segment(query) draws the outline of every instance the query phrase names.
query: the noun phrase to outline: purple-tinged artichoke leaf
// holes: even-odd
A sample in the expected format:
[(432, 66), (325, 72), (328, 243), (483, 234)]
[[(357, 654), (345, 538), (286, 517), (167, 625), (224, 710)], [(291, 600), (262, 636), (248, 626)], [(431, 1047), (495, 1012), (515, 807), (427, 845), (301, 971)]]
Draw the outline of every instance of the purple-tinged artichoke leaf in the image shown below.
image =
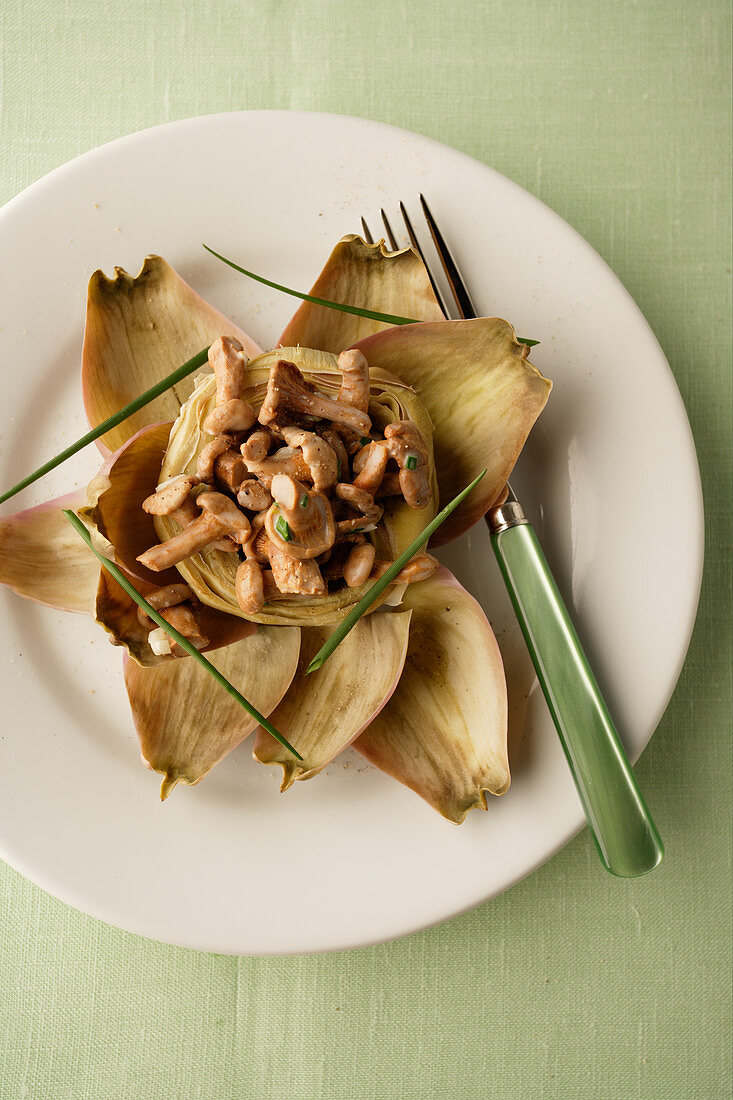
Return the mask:
[[(184, 661), (189, 659), (187, 655), (174, 655), (170, 653), (156, 654), (150, 646), (149, 639), (151, 627), (141, 623), (137, 604), (107, 571), (102, 568), (94, 608), (94, 620), (101, 625), (110, 637), (111, 644), (122, 646), (137, 664), (146, 668), (151, 668), (173, 660)], [(200, 604), (196, 609), (196, 618), (202, 633), (210, 640), (202, 651), (208, 654), (212, 651), (232, 644), (255, 633), (258, 626), (241, 618), (216, 611)], [(130, 579), (141, 595), (147, 598), (156, 587), (131, 576)], [(169, 583), (180, 583), (180, 578), (174, 574), (175, 580)]]
[(270, 717), (275, 727), (283, 733), (304, 759), (298, 761), (262, 728), (258, 731), (253, 752), (255, 759), (264, 764), (280, 764), (283, 770), (282, 790), (289, 788), (296, 779), (308, 779), (315, 775), (354, 740), (386, 704), (396, 687), (402, 671), (407, 650), (411, 615), (409, 611), (378, 612), (360, 620), (319, 671), (308, 675), (306, 671), (310, 662), (332, 632), (332, 627), (309, 627), (303, 631), (300, 657), (296, 674), (288, 693)]
[(416, 390), (434, 425), (433, 441), (441, 509), (486, 467), (487, 473), (477, 488), (437, 531), (431, 545), (448, 543), (472, 526), (499, 498), (532, 427), (546, 403), (552, 384), (526, 359), (527, 346), (519, 343), (511, 324), (497, 317), (395, 327), (358, 343), (371, 366), (391, 372)]
[[(125, 661), (125, 681), (144, 762), (153, 770), (163, 774), (161, 798), (165, 799), (178, 781), (193, 786), (257, 727), (257, 722), (193, 659), (177, 659), (153, 668), (143, 668), (130, 659)], [(210, 662), (266, 717), (271, 713), (287, 690), (297, 667), (300, 642), (300, 629), (263, 627), (249, 637), (209, 654)]]
[[(159, 541), (152, 516), (142, 509), (142, 501), (155, 491), (171, 428), (170, 423), (145, 427), (107, 459), (101, 471), (90, 483), (87, 490), (87, 503), (77, 511), (90, 531), (95, 548), (122, 568), (136, 589), (145, 597), (159, 587), (180, 583), (180, 575), (175, 568), (155, 573), (147, 569), (137, 561), (137, 557)], [(148, 642), (149, 628), (139, 622), (137, 605), (107, 572), (103, 571), (99, 581), (94, 608), (95, 619), (108, 633), (113, 644), (124, 646), (133, 660), (144, 667), (152, 667), (176, 659), (169, 655), (155, 655)], [(211, 640), (205, 652), (228, 645), (253, 633), (255, 628), (240, 617), (223, 613), (202, 605), (196, 611), (202, 632)]]
[[(358, 235), (347, 235), (336, 245), (310, 293), (323, 299), (421, 321), (439, 321), (443, 315), (434, 294), (425, 266), (416, 251), (411, 248), (390, 252), (381, 241), (370, 246)], [(388, 327), (385, 323), (338, 311), (306, 301), (300, 306), (282, 334), (279, 343), (285, 346), (300, 346), (338, 353), (360, 340)]]
[(366, 759), (422, 796), (445, 817), (459, 825), (472, 807), (486, 808), (486, 791), (499, 796), (509, 788), (510, 776), (507, 749), (507, 700), (503, 665), (496, 640), (480, 606), (444, 567), (427, 580), (408, 587), (402, 606), (413, 612), (405, 667), (394, 695), (353, 745)]
[(156, 574), (139, 563), (137, 557), (158, 542), (153, 517), (142, 509), (142, 501), (155, 492), (170, 433), (171, 423), (153, 425), (143, 428), (107, 459), (100, 472), (88, 485), (86, 503), (79, 510), (80, 517), (89, 529), (96, 548), (123, 568), (132, 579), (150, 583), (156, 587), (176, 582), (180, 579), (175, 568)]
[(92, 613), (100, 570), (99, 563), (63, 515), (63, 509), (77, 509), (85, 499), (85, 490), (81, 489), (56, 499), (0, 519), (0, 581), (19, 595), (60, 610)]

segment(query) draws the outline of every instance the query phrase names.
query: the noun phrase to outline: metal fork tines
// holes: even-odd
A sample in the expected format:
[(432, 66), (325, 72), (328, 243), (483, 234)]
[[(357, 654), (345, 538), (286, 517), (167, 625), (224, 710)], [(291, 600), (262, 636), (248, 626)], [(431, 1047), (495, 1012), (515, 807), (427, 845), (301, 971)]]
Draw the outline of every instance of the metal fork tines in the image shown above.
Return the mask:
[[(455, 260), (422, 193), (418, 197), (431, 236), (435, 250), (445, 274), (453, 299), (456, 311), (462, 319), (478, 318), (478, 314), (470, 296), (468, 289)], [(400, 200), (399, 208), (410, 242), (422, 260), (432, 287), (444, 316), (450, 318), (444, 299), (437, 286), (429, 264), (406, 210), (404, 203)], [(390, 247), (396, 251), (401, 247), (397, 240), (384, 208), (380, 208), (380, 213)], [(365, 241), (369, 244), (374, 244), (374, 238), (363, 215), (360, 219)], [(507, 484), (507, 500), (516, 501), (511, 485)]]
[[(418, 196), (424, 216), (437, 254), (453, 297), (458, 315), (463, 318), (474, 318), (478, 315), (461, 274), (449, 248), (442, 235), (423, 195)], [(425, 266), (431, 285), (444, 316), (449, 316), (444, 299), (439, 290), (426, 257), (403, 202), (399, 202), (399, 208), (410, 243), (419, 254)], [(402, 247), (398, 243), (384, 208), (380, 212), (389, 244), (394, 251)], [(371, 244), (375, 242), (367, 223), (362, 216), (361, 223), (365, 240)]]

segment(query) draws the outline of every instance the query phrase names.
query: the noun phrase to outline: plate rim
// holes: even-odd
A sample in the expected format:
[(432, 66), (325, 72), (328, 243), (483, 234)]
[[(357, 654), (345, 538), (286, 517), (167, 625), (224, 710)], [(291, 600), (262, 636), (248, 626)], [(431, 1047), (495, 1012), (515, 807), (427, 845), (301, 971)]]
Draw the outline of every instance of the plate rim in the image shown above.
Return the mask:
[[(164, 131), (180, 130), (233, 117), (247, 119), (258, 116), (332, 120), (389, 131), (436, 147), (454, 157), (463, 158), (493, 175), (550, 216), (586, 250), (596, 264), (600, 262), (624, 294), (628, 305), (645, 328), (667, 373), (668, 389), (677, 402), (679, 426), (686, 431), (689, 472), (697, 475), (695, 516), (686, 516), (687, 523), (694, 522), (698, 532), (694, 583), (690, 591), (684, 643), (674, 667), (667, 671), (668, 689), (658, 705), (654, 722), (640, 749), (631, 753), (634, 763), (650, 742), (672, 698), (685, 662), (697, 617), (703, 573), (705, 529), (703, 495), (695, 442), (685, 405), (673, 372), (652, 329), (635, 300), (607, 262), (575, 228), (536, 196), (496, 169), (469, 154), (428, 136), (384, 122), (331, 112), (257, 109), (252, 111), (233, 111), (202, 114), (155, 125), (114, 138), (79, 155), (50, 170), (0, 206), (0, 226), (28, 201), (32, 201), (47, 188), (52, 187), (67, 174), (103, 156), (110, 148), (119, 148)], [(511, 888), (551, 859), (581, 831), (585, 823), (580, 810), (579, 818), (550, 851), (544, 850), (531, 865), (526, 865), (500, 887), (469, 903), (453, 909), (442, 917), (413, 924), (399, 932), (360, 940), (356, 943), (305, 949), (298, 947), (288, 950), (239, 951), (183, 944), (180, 939), (155, 937), (155, 941), (197, 950), (236, 955), (279, 956), (326, 953), (373, 945), (401, 938), (460, 916)], [(73, 889), (68, 893), (49, 888), (22, 859), (8, 858), (0, 835), (0, 855), (12, 867), (47, 893), (80, 911), (115, 927), (151, 939), (150, 933), (115, 921), (103, 908), (73, 899)]]

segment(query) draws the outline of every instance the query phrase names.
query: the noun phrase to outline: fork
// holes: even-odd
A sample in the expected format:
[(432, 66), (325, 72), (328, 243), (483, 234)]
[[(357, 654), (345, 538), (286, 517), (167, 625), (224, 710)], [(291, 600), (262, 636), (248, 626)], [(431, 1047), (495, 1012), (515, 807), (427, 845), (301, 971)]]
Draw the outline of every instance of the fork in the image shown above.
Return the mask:
[[(637, 877), (650, 871), (662, 861), (664, 851), (661, 838), (645, 804), (626, 753), (536, 535), (509, 484), (505, 501), (489, 510), (485, 519), (491, 533), (491, 542), (577, 790), (602, 863), (609, 872), (621, 877)], [(465, 282), (423, 195), (420, 204), (459, 317), (469, 320), (478, 316)], [(403, 202), (398, 205), (411, 246), (419, 253), (444, 316), (450, 316)], [(400, 248), (384, 209), (380, 211), (390, 248)], [(360, 220), (366, 243), (375, 243), (364, 217)]]

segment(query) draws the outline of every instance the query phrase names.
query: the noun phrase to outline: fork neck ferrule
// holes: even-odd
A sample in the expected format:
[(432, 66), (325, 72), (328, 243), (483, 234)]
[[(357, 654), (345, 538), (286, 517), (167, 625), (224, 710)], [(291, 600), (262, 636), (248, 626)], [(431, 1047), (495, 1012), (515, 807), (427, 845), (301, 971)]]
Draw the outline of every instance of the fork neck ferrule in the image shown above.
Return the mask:
[(509, 500), (504, 503), (489, 510), (485, 518), (492, 535), (496, 535), (509, 528), (529, 522), (520, 503), (516, 500)]

